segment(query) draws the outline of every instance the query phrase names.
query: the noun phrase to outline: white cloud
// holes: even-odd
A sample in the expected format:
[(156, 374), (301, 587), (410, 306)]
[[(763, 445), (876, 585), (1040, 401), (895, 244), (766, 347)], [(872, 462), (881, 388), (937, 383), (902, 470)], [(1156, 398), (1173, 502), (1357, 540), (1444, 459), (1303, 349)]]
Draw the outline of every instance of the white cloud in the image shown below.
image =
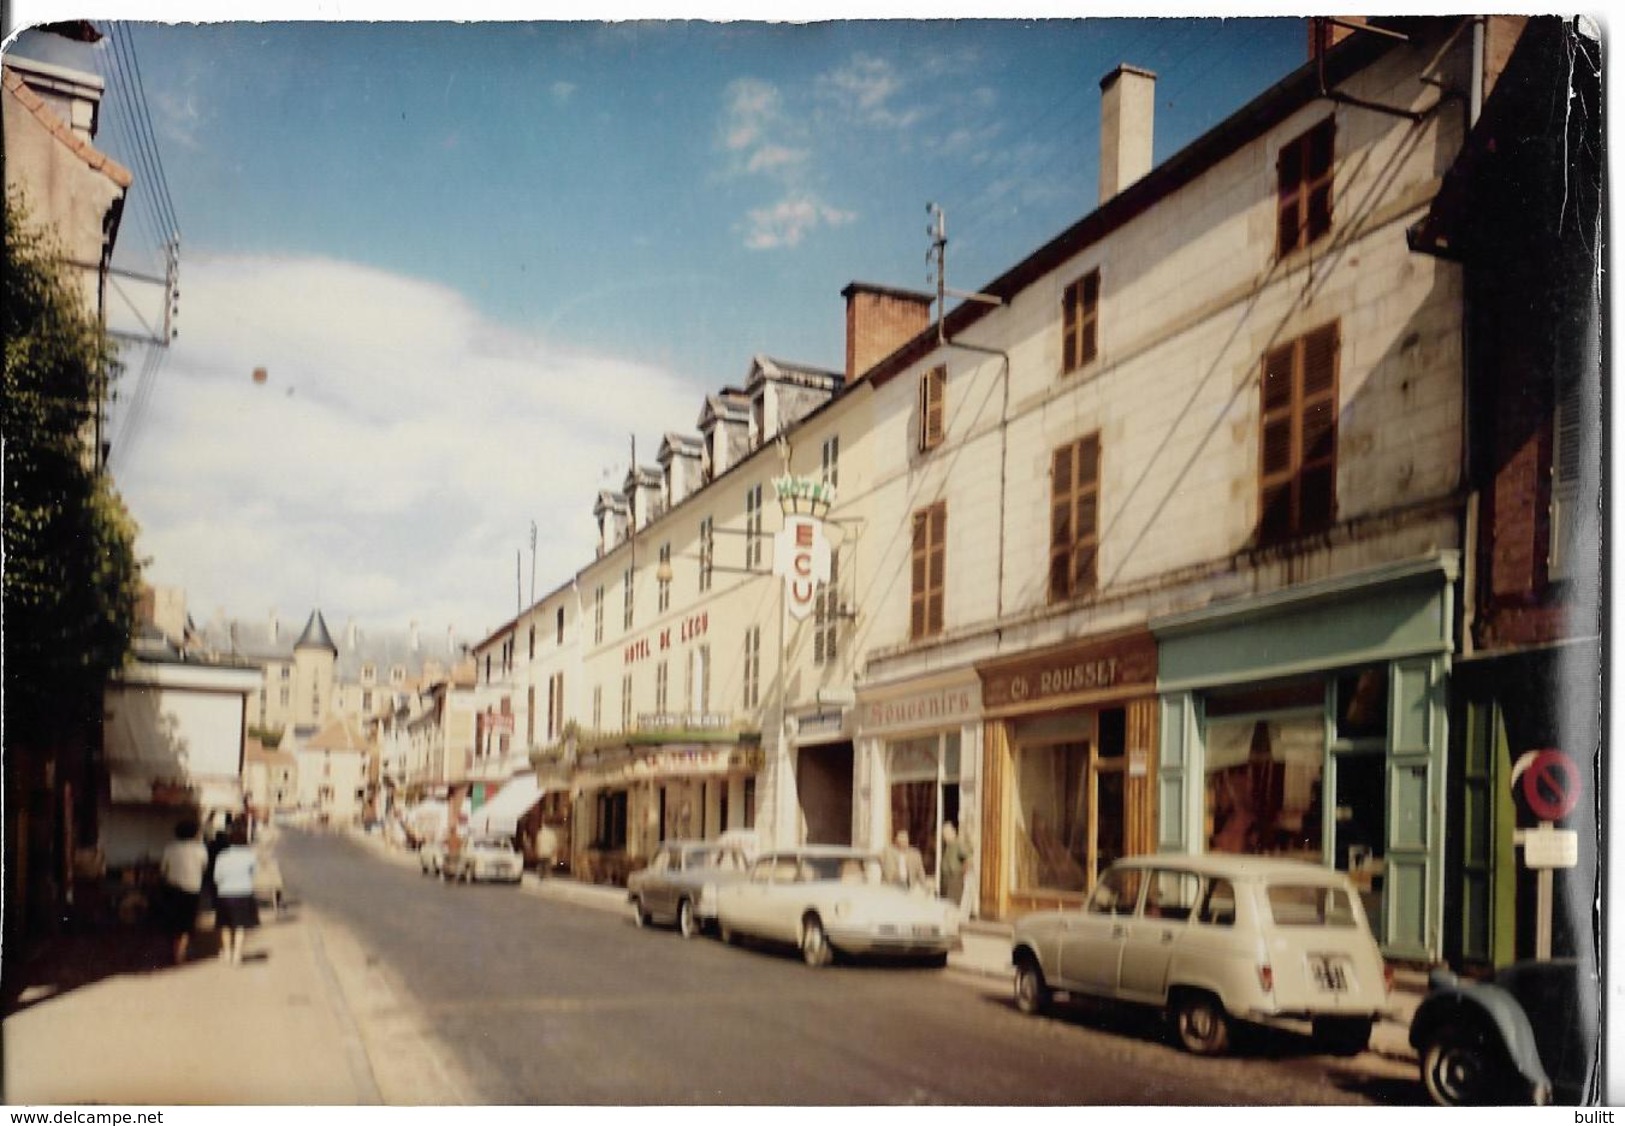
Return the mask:
[(780, 145), (767, 144), (757, 148), (750, 156), (745, 167), (746, 171), (752, 173), (779, 172), (804, 163), (810, 155), (807, 149), (795, 149)]
[(577, 84), (562, 80), (553, 82), (550, 88), (552, 96), (556, 101), (561, 103), (569, 101), (578, 88)]
[(811, 195), (797, 195), (783, 199), (771, 207), (755, 209), (748, 214), (745, 229), (745, 244), (749, 249), (758, 250), (778, 249), (797, 246), (809, 232), (821, 226), (842, 226), (856, 219), (856, 213), (835, 208)]
[(733, 81), (727, 89), (721, 129), (722, 146), (730, 152), (740, 152), (764, 143), (762, 139), (769, 131), (782, 125), (780, 96), (776, 86), (754, 78), (744, 78)]
[[(114, 414), (114, 476), (142, 530), (137, 550), (153, 559), (149, 580), (186, 588), (195, 617), (219, 608), (250, 619), (277, 607), (289, 619), (319, 606), (329, 616), (396, 628), (415, 618), (427, 629), (480, 635), (514, 612), (515, 551), (521, 549), (528, 598), (530, 522), (540, 529), (536, 567), (538, 593), (551, 589), (593, 556), (592, 504), (604, 465), (624, 467), (630, 431), (648, 443), (642, 460), (651, 460), (659, 432), (691, 428), (702, 392), (653, 367), (581, 351), (495, 326), (450, 290), (350, 264), (312, 259), (194, 259), (188, 266), (183, 333), (161, 371), (135, 434)], [(255, 367), (267, 368), (266, 383), (252, 381)], [(132, 402), (136, 387), (125, 386), (120, 402)]]
[(821, 94), (854, 119), (872, 126), (896, 129), (907, 128), (917, 123), (924, 114), (920, 108), (897, 108), (893, 100), (904, 88), (905, 82), (890, 62), (879, 57), (858, 53), (845, 66), (821, 76), (817, 81)]

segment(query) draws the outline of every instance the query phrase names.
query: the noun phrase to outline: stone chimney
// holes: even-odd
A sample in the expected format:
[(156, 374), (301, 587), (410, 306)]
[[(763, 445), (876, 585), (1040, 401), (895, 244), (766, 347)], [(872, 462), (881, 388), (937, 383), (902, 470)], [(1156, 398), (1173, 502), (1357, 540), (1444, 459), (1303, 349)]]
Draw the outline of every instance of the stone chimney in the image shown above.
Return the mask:
[(846, 301), (846, 354), (845, 383), (850, 384), (887, 356), (924, 330), (930, 324), (930, 308), (934, 298), (931, 294), (854, 282), (841, 291)]
[(1156, 76), (1153, 72), (1122, 63), (1101, 81), (1102, 94), (1100, 140), (1099, 203), (1103, 204), (1149, 172), (1152, 166), (1152, 133)]

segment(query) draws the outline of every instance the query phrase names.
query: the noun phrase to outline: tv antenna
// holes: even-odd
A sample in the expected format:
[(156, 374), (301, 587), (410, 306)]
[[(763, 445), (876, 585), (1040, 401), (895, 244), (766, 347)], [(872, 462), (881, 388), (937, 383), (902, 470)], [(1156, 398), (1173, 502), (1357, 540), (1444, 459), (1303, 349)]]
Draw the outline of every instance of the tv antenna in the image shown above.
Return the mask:
[(956, 290), (946, 285), (946, 253), (947, 239), (945, 210), (939, 205), (931, 201), (926, 205), (927, 213), (931, 220), (927, 225), (926, 232), (931, 241), (926, 257), (929, 266), (927, 283), (936, 287), (937, 333), (939, 344), (945, 342), (944, 318), (946, 297), (952, 297), (996, 306), (1003, 305), (1003, 298), (990, 294)]

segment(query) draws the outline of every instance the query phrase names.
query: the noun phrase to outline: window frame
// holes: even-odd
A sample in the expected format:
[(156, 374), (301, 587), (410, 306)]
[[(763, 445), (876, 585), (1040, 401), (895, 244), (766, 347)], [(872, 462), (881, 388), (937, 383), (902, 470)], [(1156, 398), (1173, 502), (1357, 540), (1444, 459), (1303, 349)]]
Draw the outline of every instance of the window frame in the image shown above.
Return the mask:
[(763, 538), (763, 485), (759, 482), (746, 490), (745, 526), (746, 536), (745, 559), (745, 568), (756, 567), (761, 562)]
[(941, 500), (914, 512), (911, 538), (910, 639), (916, 641), (940, 635), (945, 626), (946, 556), (946, 500)]
[[(1337, 506), (1338, 434), (1340, 423), (1341, 322), (1333, 320), (1266, 352), (1260, 366), (1257, 541), (1263, 547), (1326, 531), (1336, 523)], [(1311, 475), (1325, 476), (1324, 511), (1305, 512), (1305, 479)], [(1272, 469), (1272, 430), (1285, 426), (1286, 464)], [(1318, 368), (1311, 368), (1313, 350), (1325, 357), (1324, 385), (1309, 390), (1309, 382), (1323, 377)], [(1285, 490), (1286, 516), (1276, 516), (1281, 490)], [(1310, 457), (1310, 446), (1323, 442), (1324, 449)], [(1271, 383), (1284, 377), (1286, 383)]]
[[(1050, 539), (1048, 578), (1048, 599), (1051, 604), (1067, 601), (1098, 590), (1098, 574), (1101, 472), (1103, 456), (1100, 432), (1094, 431), (1054, 450), (1051, 458)], [(1081, 554), (1088, 551), (1086, 573), (1080, 575)], [(1087, 535), (1081, 528), (1083, 511), (1089, 512)]]
[(839, 588), (839, 553), (833, 550), (830, 554), (829, 582), (820, 583), (815, 593), (814, 612), (813, 659), (815, 666), (834, 664), (838, 658), (840, 609)]
[[(1329, 115), (1280, 147), (1276, 159), (1276, 223), (1275, 254), (1277, 259), (1284, 259), (1329, 235), (1335, 220), (1336, 115)], [(1317, 167), (1320, 155), (1315, 145), (1324, 140), (1324, 169)]]
[(1099, 329), (1101, 270), (1096, 266), (1067, 284), (1063, 291), (1062, 302), (1062, 374), (1068, 375), (1087, 367), (1097, 359), (1099, 354)]
[(699, 548), (698, 589), (700, 593), (709, 592), (712, 584), (714, 555), (714, 524), (712, 516), (706, 516), (700, 521), (699, 536)]

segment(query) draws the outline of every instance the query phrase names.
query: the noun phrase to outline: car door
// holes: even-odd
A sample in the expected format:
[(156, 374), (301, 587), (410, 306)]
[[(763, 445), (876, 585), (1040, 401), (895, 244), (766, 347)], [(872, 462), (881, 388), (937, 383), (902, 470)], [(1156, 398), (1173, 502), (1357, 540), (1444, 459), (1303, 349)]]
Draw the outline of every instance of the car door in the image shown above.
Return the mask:
[(1110, 996), (1116, 991), (1121, 954), (1129, 923), (1137, 907), (1146, 871), (1137, 867), (1113, 867), (1104, 874), (1082, 910), (1064, 914), (1059, 939), (1059, 987), (1081, 992)]
[(1201, 881), (1195, 874), (1170, 868), (1157, 868), (1149, 872), (1140, 910), (1129, 919), (1121, 953), (1117, 992), (1126, 999), (1161, 1003), (1165, 998), (1168, 970), (1178, 944), (1189, 929), (1190, 918), (1196, 906)]
[[(766, 935), (770, 909), (770, 897), (774, 894), (775, 876), (786, 858), (776, 855), (766, 855), (756, 860), (747, 879), (737, 886), (730, 902), (733, 908), (726, 922), (734, 929), (747, 934)], [(789, 857), (789, 871), (794, 873), (794, 859)]]

